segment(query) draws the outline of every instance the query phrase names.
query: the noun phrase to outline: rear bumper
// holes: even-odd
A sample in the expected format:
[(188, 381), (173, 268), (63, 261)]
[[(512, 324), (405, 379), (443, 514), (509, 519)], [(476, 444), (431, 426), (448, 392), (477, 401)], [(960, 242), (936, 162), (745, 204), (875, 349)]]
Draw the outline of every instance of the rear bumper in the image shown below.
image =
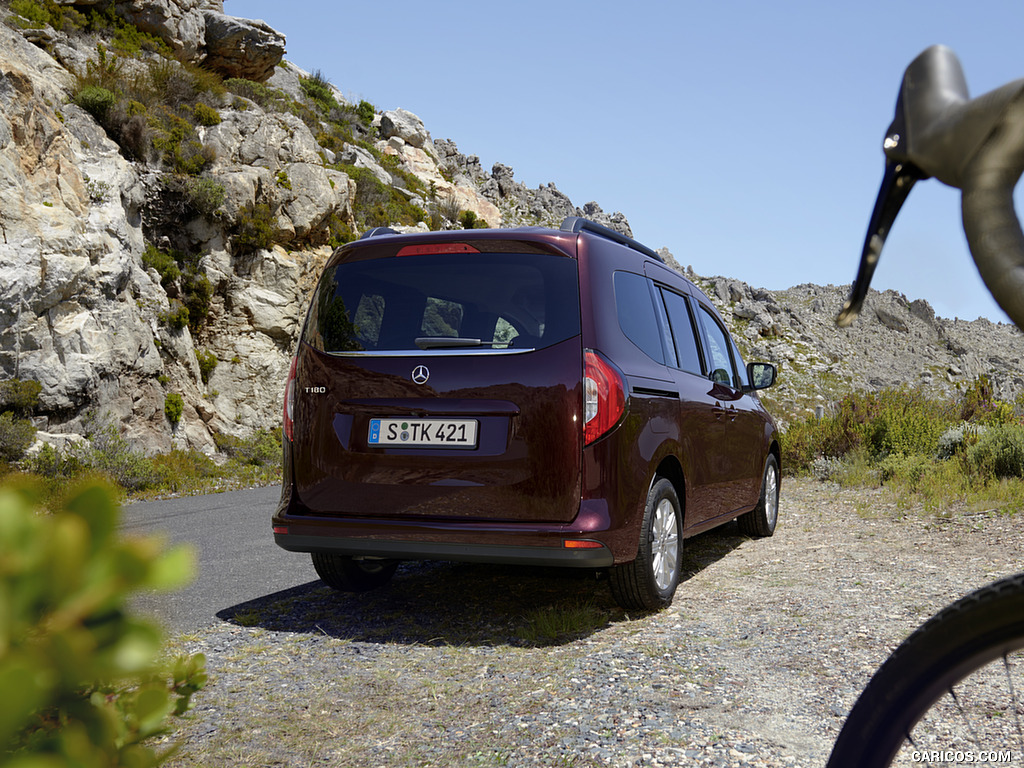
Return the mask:
[(428, 541), (387, 540), (294, 534), (274, 533), (275, 542), (285, 550), (296, 552), (318, 552), (344, 555), (381, 557), (405, 560), (439, 560), (535, 566), (551, 566), (589, 568), (603, 568), (613, 565), (612, 553), (604, 546), (584, 549), (548, 546), (526, 546), (459, 543)]
[(313, 513), (294, 502), (286, 488), (281, 504), (272, 521), (275, 543), (287, 551), (333, 553), (343, 555), (380, 557), (409, 560), (439, 560), (539, 566), (554, 566), (584, 568), (604, 568), (614, 565), (615, 555), (608, 542), (612, 522), (605, 500), (583, 500), (575, 520), (569, 524), (463, 520), (422, 520), (327, 516)]

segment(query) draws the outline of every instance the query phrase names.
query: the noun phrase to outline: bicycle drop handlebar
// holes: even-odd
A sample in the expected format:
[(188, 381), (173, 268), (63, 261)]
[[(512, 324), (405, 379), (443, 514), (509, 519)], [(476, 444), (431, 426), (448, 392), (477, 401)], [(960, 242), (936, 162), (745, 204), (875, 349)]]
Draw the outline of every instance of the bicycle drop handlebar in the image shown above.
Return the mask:
[(970, 100), (961, 64), (954, 53), (944, 46), (933, 46), (924, 51), (908, 66), (901, 85), (894, 118), (883, 143), (886, 168), (865, 239), (861, 260), (849, 297), (836, 320), (841, 327), (849, 326), (859, 313), (888, 233), (915, 182), (931, 177), (962, 190), (961, 204), (964, 230), (978, 271), (995, 300), (1018, 326), (1024, 330), (1024, 236), (1013, 205), (1013, 190), (1024, 169), (1024, 78)]

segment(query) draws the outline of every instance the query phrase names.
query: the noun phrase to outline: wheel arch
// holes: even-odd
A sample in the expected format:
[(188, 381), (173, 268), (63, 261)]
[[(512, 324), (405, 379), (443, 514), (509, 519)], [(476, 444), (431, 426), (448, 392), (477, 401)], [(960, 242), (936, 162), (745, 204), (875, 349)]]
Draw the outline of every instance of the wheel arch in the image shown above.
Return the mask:
[(780, 476), (782, 473), (781, 448), (777, 439), (773, 439), (769, 447), (769, 453), (775, 457), (777, 467), (778, 467)]
[(651, 479), (651, 487), (655, 483), (658, 477), (665, 477), (673, 486), (679, 501), (681, 518), (680, 522), (681, 528), (685, 527), (686, 509), (686, 484), (683, 468), (677, 456), (673, 454), (668, 454), (661, 459), (654, 472)]

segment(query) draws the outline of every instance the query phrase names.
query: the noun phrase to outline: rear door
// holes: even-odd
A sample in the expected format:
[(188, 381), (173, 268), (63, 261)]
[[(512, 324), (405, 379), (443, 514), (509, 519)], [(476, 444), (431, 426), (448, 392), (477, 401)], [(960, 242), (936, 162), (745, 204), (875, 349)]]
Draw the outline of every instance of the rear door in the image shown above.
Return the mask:
[(660, 291), (670, 328), (674, 353), (673, 373), (680, 393), (679, 411), (680, 433), (684, 466), (688, 468), (687, 489), (689, 503), (686, 513), (686, 528), (695, 527), (730, 511), (726, 495), (730, 474), (729, 459), (723, 453), (723, 445), (727, 438), (726, 412), (722, 409), (715, 386), (709, 379), (700, 344), (693, 303), (687, 296), (662, 285)]
[(302, 503), (318, 514), (400, 519), (444, 519), (521, 522), (567, 522), (577, 514), (580, 494), (582, 371), (577, 260), (538, 243), (490, 239), (441, 242), (386, 237), (392, 242), (351, 248), (340, 261), (329, 264), (315, 291), (299, 352), (294, 459), (296, 488)]

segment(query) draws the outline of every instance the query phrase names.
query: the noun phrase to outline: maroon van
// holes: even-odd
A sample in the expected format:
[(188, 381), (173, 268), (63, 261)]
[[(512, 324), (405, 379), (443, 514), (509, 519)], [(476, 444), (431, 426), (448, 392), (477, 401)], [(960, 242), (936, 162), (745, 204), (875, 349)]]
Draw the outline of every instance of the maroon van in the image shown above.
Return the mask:
[(453, 231), (406, 234), (378, 228), (333, 253), (315, 290), (285, 389), (283, 490), (272, 524), (276, 543), (287, 550), (310, 553), (320, 579), (338, 590), (361, 591), (384, 585), (402, 560), (431, 559), (608, 569), (615, 599), (626, 608), (653, 609), (669, 604), (680, 580), (682, 539), (735, 518), (746, 535), (771, 536), (777, 521), (780, 482), (777, 428), (755, 392), (774, 383), (776, 368), (764, 362), (746, 365), (708, 298), (646, 246), (592, 222), (571, 216), (557, 230), (538, 228)]

